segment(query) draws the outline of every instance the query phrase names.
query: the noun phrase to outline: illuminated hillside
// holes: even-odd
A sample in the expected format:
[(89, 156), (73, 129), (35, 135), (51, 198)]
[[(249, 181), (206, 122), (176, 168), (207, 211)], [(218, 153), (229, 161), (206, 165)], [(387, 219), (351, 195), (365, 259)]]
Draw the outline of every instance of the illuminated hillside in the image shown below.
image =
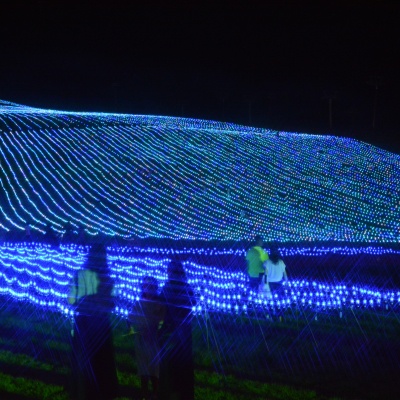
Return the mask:
[(48, 222), (60, 232), (68, 220), (76, 227), (83, 225), (91, 235), (100, 232), (125, 236), (231, 240), (248, 239), (259, 232), (268, 240), (292, 241), (315, 240), (329, 240), (375, 242), (394, 242), (400, 239), (399, 215), (400, 199), (400, 156), (352, 139), (327, 136), (281, 132), (210, 121), (156, 116), (66, 112), (31, 108), (2, 101), (0, 105), (0, 148), (1, 172), (0, 227), (5, 230), (22, 229), (29, 220), (34, 229), (43, 232)]

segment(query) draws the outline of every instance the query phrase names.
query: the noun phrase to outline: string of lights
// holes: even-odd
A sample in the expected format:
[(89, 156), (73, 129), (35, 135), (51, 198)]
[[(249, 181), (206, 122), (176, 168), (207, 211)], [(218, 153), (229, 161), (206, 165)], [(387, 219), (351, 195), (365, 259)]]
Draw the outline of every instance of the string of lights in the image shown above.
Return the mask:
[[(248, 288), (246, 275), (243, 271), (231, 269), (227, 270), (214, 265), (202, 265), (196, 262), (188, 260), (183, 263), (188, 280), (195, 293), (196, 304), (193, 308), (193, 313), (216, 312), (239, 314), (259, 312), (263, 314), (279, 309), (305, 309), (317, 312), (333, 312), (339, 315), (349, 309), (360, 308), (375, 310), (389, 310), (398, 312), (400, 305), (400, 291), (355, 284), (329, 283), (301, 279), (291, 280), (284, 285), (284, 293), (266, 297)], [(88, 248), (82, 246), (70, 245), (57, 248), (42, 244), (5, 243), (0, 248), (0, 294), (5, 297), (28, 302), (48, 310), (61, 312), (69, 316), (74, 315), (74, 310), (66, 301), (75, 272), (81, 268), (87, 256)], [(140, 295), (140, 283), (145, 275), (150, 275), (157, 279), (161, 289), (167, 279), (167, 267), (170, 259), (168, 254), (154, 250), (152, 254), (138, 256), (132, 254), (132, 249), (108, 247), (108, 258), (111, 274), (115, 284), (117, 304), (114, 312), (125, 317)], [(307, 254), (308, 249), (300, 249), (300, 254)]]
[(328, 136), (281, 132), (220, 122), (161, 116), (70, 112), (40, 109), (0, 101), (0, 156), (2, 160), (0, 218), (2, 230), (23, 229), (28, 220), (33, 231), (42, 232), (49, 223), (60, 233), (68, 220), (75, 229), (83, 226), (90, 235), (101, 233), (124, 237), (208, 240), (251, 240), (255, 234), (261, 234), (266, 241), (293, 242), (312, 241), (360, 242), (374, 244), (394, 243), (400, 240), (399, 213), (400, 156), (352, 139)]

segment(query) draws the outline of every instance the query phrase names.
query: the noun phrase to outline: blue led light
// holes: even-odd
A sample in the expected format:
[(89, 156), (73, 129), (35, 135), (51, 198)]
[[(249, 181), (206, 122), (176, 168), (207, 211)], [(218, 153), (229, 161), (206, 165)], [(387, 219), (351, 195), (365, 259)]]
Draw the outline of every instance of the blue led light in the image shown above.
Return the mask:
[[(346, 307), (381, 308), (397, 310), (400, 305), (400, 291), (387, 290), (371, 287), (353, 286), (348, 290), (345, 285), (303, 280), (293, 280), (286, 283), (284, 293), (276, 294), (269, 300), (247, 288), (247, 277), (243, 271), (227, 271), (215, 266), (208, 266), (188, 261), (184, 265), (189, 282), (195, 290), (197, 306), (193, 306), (193, 313), (214, 312), (235, 313), (283, 308), (339, 309), (341, 314)], [(87, 248), (71, 245), (54, 249), (45, 245), (27, 246), (23, 244), (7, 244), (0, 247), (0, 294), (31, 303), (50, 310), (57, 310), (67, 315), (73, 315), (73, 310), (66, 302), (70, 284), (76, 271), (81, 268), (87, 254)], [(125, 248), (108, 248), (108, 259), (116, 287), (117, 303), (115, 311), (118, 315), (126, 316), (133, 303), (139, 301), (140, 283), (144, 275), (154, 276), (160, 283), (160, 289), (164, 285), (167, 275), (168, 258), (153, 259), (149, 257), (128, 256)]]
[[(353, 139), (323, 135), (310, 135), (275, 131), (220, 122), (170, 117), (120, 114), (70, 112), (31, 108), (0, 100), (0, 155), (5, 173), (0, 180), (0, 188), (7, 207), (0, 206), (0, 228), (7, 230), (16, 228), (23, 229), (28, 215), (34, 231), (43, 232), (46, 224), (50, 222), (59, 233), (68, 220), (75, 227), (82, 224), (91, 235), (101, 232), (111, 235), (181, 239), (216, 239), (239, 240), (252, 238), (257, 231), (268, 241), (277, 240), (281, 242), (324, 241), (360, 242), (375, 244), (400, 241), (400, 230), (398, 225), (400, 174), (399, 156)], [(331, 252), (335, 249), (315, 249), (311, 248), (288, 250), (285, 255)], [(166, 255), (195, 252), (188, 248), (183, 250), (160, 249), (160, 254)], [(201, 254), (217, 255), (221, 250), (211, 247)], [(347, 255), (359, 254), (356, 248), (347, 248)], [(366, 251), (372, 254), (377, 251), (373, 246)]]

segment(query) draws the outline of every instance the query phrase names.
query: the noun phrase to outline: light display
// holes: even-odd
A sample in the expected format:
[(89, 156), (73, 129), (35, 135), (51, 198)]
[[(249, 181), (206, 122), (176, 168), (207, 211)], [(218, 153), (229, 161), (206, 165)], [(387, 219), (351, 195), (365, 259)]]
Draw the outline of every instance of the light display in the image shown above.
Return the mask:
[[(390, 247), (374, 246), (359, 246), (355, 247), (350, 245), (344, 246), (323, 247), (311, 246), (310, 247), (294, 246), (283, 247), (279, 249), (281, 255), (286, 256), (302, 255), (305, 256), (321, 256), (329, 254), (356, 255), (360, 255), (365, 254), (374, 255), (391, 254), (396, 255), (400, 254), (400, 251)], [(167, 256), (180, 255), (213, 256), (227, 256), (245, 257), (246, 251), (244, 248), (233, 249), (231, 248), (194, 248), (168, 248), (144, 246), (143, 247), (131, 246), (127, 247), (121, 246), (119, 250), (123, 253), (133, 253), (141, 255), (162, 255)]]
[[(226, 270), (219, 267), (200, 265), (191, 261), (185, 261), (184, 266), (190, 284), (194, 290), (197, 304), (192, 308), (194, 313), (212, 312), (235, 313), (271, 313), (278, 309), (294, 308), (299, 309), (305, 308), (318, 312), (336, 311), (339, 317), (343, 311), (352, 308), (363, 308), (399, 311), (400, 303), (400, 291), (356, 285), (332, 284), (303, 280), (291, 280), (285, 286), (285, 294), (272, 296), (268, 298), (248, 289), (246, 274), (242, 271)], [(88, 248), (79, 246), (62, 246), (58, 249), (45, 245), (6, 244), (0, 247), (0, 294), (37, 305), (46, 309), (61, 312), (72, 317), (74, 310), (67, 302), (69, 288), (75, 272), (81, 268), (87, 254)], [(158, 258), (129, 256), (123, 248), (108, 248), (108, 261), (116, 288), (117, 302), (115, 312), (126, 317), (134, 302), (139, 301), (141, 279), (147, 274), (156, 278), (161, 289), (167, 278), (167, 265), (171, 259), (163, 256)]]
[(33, 232), (44, 232), (46, 224), (51, 224), (60, 233), (68, 220), (76, 230), (81, 225), (91, 234), (101, 233), (125, 237), (218, 240), (247, 240), (260, 233), (266, 241), (294, 242), (305, 241), (335, 241), (375, 243), (398, 242), (400, 237), (399, 216), (400, 156), (349, 138), (281, 132), (232, 124), (184, 118), (118, 114), (70, 112), (39, 109), (0, 101), (0, 145), (1, 173), (0, 228), (4, 231), (24, 228), (26, 221), (30, 221)]

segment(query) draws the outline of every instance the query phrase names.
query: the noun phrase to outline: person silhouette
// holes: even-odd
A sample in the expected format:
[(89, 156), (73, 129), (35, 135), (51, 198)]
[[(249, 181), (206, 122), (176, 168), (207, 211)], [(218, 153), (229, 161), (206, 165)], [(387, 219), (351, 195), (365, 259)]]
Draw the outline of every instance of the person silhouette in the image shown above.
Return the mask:
[(151, 380), (152, 388), (151, 399), (158, 398), (160, 359), (160, 350), (158, 332), (161, 325), (164, 319), (165, 311), (165, 306), (160, 300), (158, 293), (158, 283), (156, 279), (150, 276), (144, 276), (141, 286), (142, 291), (140, 300), (134, 306), (129, 316), (129, 322), (134, 326), (135, 340), (135, 353), (137, 364), (137, 370), (141, 380), (141, 394), (142, 398), (146, 399), (150, 397), (149, 384)]
[(47, 243), (51, 245), (56, 245), (57, 241), (57, 236), (51, 224), (49, 222), (46, 226), (45, 230), (44, 239), (45, 243)]
[(249, 278), (249, 289), (257, 290), (265, 271), (263, 265), (267, 261), (269, 257), (262, 247), (263, 245), (263, 240), (261, 236), (257, 235), (255, 238), (255, 242), (254, 246), (249, 249), (246, 254), (247, 271)]
[(280, 293), (284, 290), (282, 285), (284, 279), (288, 283), (288, 277), (285, 264), (278, 249), (276, 248), (272, 248), (269, 255), (269, 259), (264, 263), (265, 271), (267, 278), (272, 294)]
[(114, 306), (113, 293), (113, 285), (108, 268), (106, 248), (103, 244), (94, 244), (89, 250), (88, 257), (81, 270), (77, 271), (70, 288), (68, 300), (70, 304), (76, 305), (75, 320), (72, 342), (75, 364), (72, 369), (76, 374), (77, 384), (75, 388), (75, 394), (79, 400), (89, 400), (94, 399), (109, 400), (117, 396), (118, 385), (114, 355), (112, 332), (110, 314)]
[(171, 261), (168, 266), (167, 270), (168, 278), (161, 292), (161, 297), (166, 306), (166, 313), (164, 323), (160, 333), (162, 338), (162, 355), (160, 377), (160, 395), (162, 399), (194, 400), (194, 369), (192, 349), (192, 331), (191, 316), (192, 308), (195, 304), (193, 291), (187, 281), (186, 274), (180, 261)]

